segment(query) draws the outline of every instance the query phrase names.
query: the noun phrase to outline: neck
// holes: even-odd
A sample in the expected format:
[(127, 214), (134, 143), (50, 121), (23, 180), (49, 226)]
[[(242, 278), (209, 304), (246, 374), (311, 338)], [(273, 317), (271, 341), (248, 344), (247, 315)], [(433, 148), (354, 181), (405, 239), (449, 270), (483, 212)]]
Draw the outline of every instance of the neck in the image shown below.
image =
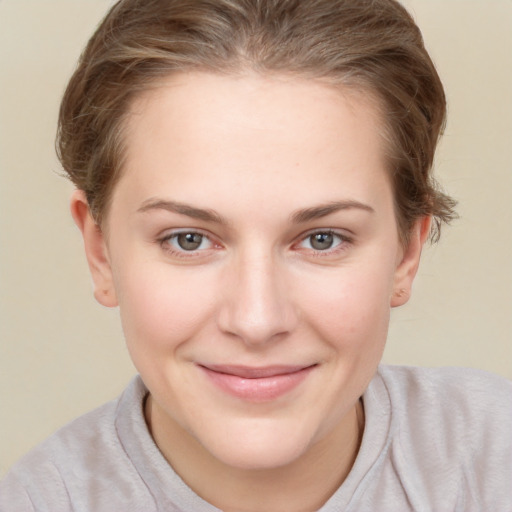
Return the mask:
[(162, 413), (149, 395), (146, 405), (146, 420), (157, 446), (174, 469), (191, 489), (203, 499), (225, 512), (288, 512), (292, 510), (299, 512), (311, 512), (319, 509), (342, 484), (354, 463), (359, 448), (364, 426), (364, 413), (360, 400), (335, 428), (293, 462), (281, 467), (266, 469), (242, 469), (226, 465), (214, 457), (191, 435), (168, 417), (161, 417)]

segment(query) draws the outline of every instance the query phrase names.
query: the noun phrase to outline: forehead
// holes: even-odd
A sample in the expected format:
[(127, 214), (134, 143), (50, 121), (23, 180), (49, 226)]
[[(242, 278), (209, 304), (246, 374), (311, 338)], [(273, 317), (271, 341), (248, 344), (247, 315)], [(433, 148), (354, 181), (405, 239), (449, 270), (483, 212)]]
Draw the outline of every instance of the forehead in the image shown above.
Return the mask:
[(204, 135), (200, 129), (205, 126), (210, 133), (212, 126), (207, 125), (213, 117), (219, 121), (218, 128), (232, 129), (239, 125), (240, 129), (254, 130), (253, 136), (262, 128), (269, 129), (273, 123), (276, 131), (284, 126), (296, 141), (301, 129), (320, 131), (334, 130), (339, 136), (343, 135), (338, 122), (341, 115), (344, 122), (350, 121), (353, 125), (370, 120), (379, 132), (381, 126), (380, 101), (376, 99), (376, 95), (360, 87), (339, 85), (318, 79), (303, 78), (295, 75), (263, 75), (252, 73), (231, 75), (197, 72), (175, 73), (164, 80), (157, 81), (137, 97), (129, 109), (128, 130), (132, 131), (143, 122), (160, 125), (162, 109), (175, 120), (175, 132), (186, 133), (189, 127), (199, 136)]
[(294, 191), (297, 202), (317, 189), (326, 196), (323, 200), (338, 200), (343, 187), (354, 193), (367, 193), (368, 181), (385, 181), (382, 124), (379, 109), (371, 96), (313, 80), (287, 76), (264, 76), (255, 75), (229, 76), (194, 72), (175, 75), (151, 88), (136, 99), (131, 108), (126, 128), (126, 158), (121, 180), (136, 181), (138, 190), (150, 194), (155, 190), (172, 189), (174, 194), (183, 195), (182, 200), (192, 196), (197, 199), (206, 199), (212, 190), (228, 194), (235, 189), (238, 196), (251, 193), (257, 188), (265, 186), (269, 195)]

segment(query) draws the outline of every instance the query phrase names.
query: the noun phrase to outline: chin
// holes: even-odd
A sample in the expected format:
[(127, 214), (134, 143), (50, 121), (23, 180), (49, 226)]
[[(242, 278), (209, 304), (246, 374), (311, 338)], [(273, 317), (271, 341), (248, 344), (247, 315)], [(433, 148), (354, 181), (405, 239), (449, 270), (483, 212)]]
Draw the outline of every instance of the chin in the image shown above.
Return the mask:
[(295, 426), (276, 425), (274, 421), (249, 421), (242, 422), (235, 428), (225, 430), (223, 435), (219, 437), (200, 440), (205, 448), (217, 459), (225, 465), (244, 470), (265, 470), (282, 467), (292, 463), (298, 459), (308, 450), (313, 436)]
[(228, 453), (213, 453), (222, 463), (233, 468), (250, 471), (267, 470), (275, 469), (288, 466), (297, 460), (306, 450), (301, 447), (293, 446), (282, 447), (268, 446), (258, 449), (254, 449), (254, 447), (241, 443), (236, 447), (232, 447)]

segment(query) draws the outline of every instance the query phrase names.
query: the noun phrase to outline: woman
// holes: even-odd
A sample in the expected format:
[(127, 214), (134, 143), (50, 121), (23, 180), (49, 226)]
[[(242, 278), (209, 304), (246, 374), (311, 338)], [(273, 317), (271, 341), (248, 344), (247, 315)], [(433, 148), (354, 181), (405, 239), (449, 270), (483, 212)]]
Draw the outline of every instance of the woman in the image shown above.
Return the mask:
[(434, 150), (446, 115), (443, 89), (413, 20), (395, 1), (156, 1), (127, 0), (116, 3), (89, 43), (67, 89), (61, 108), (58, 143), (62, 164), (77, 188), (70, 203), (73, 217), (81, 231), (98, 301), (105, 306), (119, 306), (129, 353), (140, 374), (120, 398), (66, 426), (14, 467), (1, 485), (4, 510), (191, 510), (195, 511), (508, 510), (512, 501), (508, 484), (512, 473), (510, 383), (476, 371), (379, 367), (391, 309), (407, 302), (425, 240), (438, 238), (441, 224), (453, 218), (453, 201), (436, 189), (431, 173)]

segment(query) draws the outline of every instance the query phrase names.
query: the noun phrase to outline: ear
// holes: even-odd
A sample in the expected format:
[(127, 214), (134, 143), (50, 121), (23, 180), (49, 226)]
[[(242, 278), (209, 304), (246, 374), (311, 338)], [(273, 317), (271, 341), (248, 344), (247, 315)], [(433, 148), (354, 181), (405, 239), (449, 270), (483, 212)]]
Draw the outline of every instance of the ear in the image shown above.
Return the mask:
[(94, 284), (94, 296), (99, 303), (107, 307), (114, 307), (118, 305), (107, 247), (104, 235), (101, 229), (92, 217), (85, 194), (82, 190), (75, 190), (71, 197), (70, 206), (72, 216), (83, 236), (85, 252)]
[(416, 222), (411, 230), (410, 237), (407, 247), (405, 247), (395, 271), (393, 293), (390, 300), (391, 307), (397, 307), (403, 305), (408, 301), (411, 294), (412, 284), (419, 266), (422, 248), (429, 234), (431, 217), (423, 217)]

